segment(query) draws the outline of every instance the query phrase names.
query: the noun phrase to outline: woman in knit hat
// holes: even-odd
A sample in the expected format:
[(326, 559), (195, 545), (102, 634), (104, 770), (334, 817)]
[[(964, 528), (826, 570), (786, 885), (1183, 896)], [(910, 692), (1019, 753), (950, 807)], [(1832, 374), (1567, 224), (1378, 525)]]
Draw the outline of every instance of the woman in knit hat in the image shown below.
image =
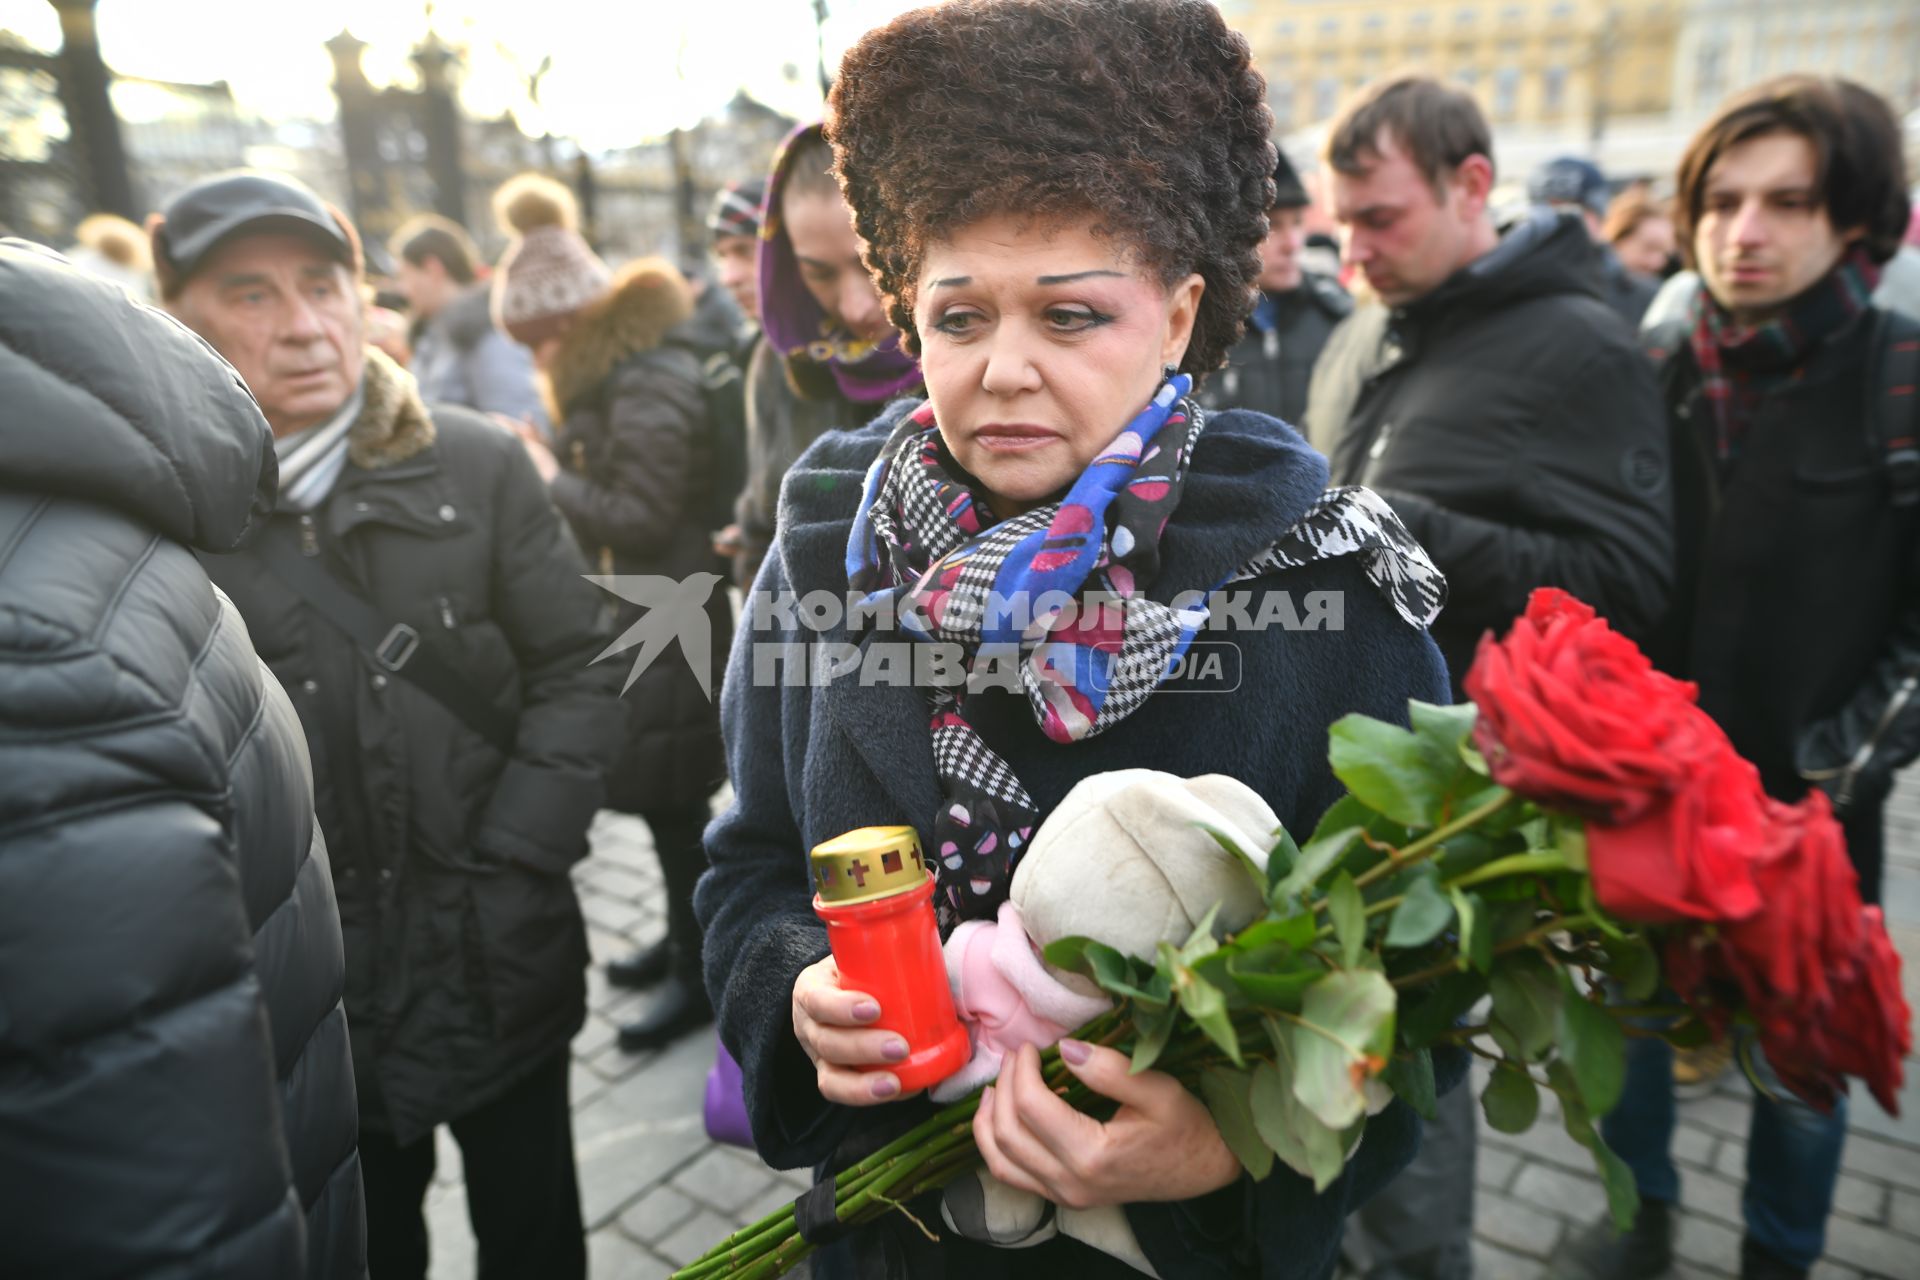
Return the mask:
[[(494, 199), (503, 227), (516, 234), (495, 274), (493, 306), (500, 327), (533, 350), (555, 436), (550, 447), (528, 426), (521, 437), (583, 550), (603, 575), (662, 577), (684, 582), (703, 574), (718, 587), (709, 535), (716, 483), (714, 433), (703, 382), (702, 347), (688, 283), (672, 265), (658, 258), (636, 260), (611, 273), (580, 236), (574, 198), (563, 184), (529, 173), (508, 181)], [(699, 965), (700, 935), (691, 909), (693, 886), (706, 866), (700, 843), (710, 798), (725, 778), (716, 708), (706, 695), (707, 681), (723, 666), (732, 627), (725, 593), (708, 595), (709, 647), (697, 671), (679, 645), (668, 648), (630, 676), (623, 696), (628, 715), (627, 745), (607, 776), (607, 807), (644, 817), (652, 834), (666, 886), (668, 934), (654, 1005), (622, 1037), (629, 1049), (660, 1043), (711, 1018)], [(622, 634), (643, 616), (639, 606), (621, 601), (615, 633)]]
[(496, 192), (492, 202), (497, 222), (512, 239), (494, 274), (492, 301), (495, 324), (531, 351), (541, 368), (551, 359), (557, 342), (584, 308), (604, 297), (612, 288), (612, 273), (579, 233), (577, 204), (571, 191), (558, 181), (537, 173), (525, 173), (508, 180)]

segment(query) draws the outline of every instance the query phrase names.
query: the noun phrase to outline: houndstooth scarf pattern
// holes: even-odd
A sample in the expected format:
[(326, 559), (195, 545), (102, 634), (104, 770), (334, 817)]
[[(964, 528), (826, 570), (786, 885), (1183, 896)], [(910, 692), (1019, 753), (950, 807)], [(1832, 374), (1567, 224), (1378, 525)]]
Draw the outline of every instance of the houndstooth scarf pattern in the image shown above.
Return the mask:
[(1369, 580), (1381, 590), (1401, 618), (1417, 628), (1426, 628), (1444, 607), (1448, 589), (1443, 575), (1381, 496), (1359, 485), (1328, 488), (1283, 537), (1245, 562), (1228, 581), (1242, 581), (1344, 555), (1359, 555)]

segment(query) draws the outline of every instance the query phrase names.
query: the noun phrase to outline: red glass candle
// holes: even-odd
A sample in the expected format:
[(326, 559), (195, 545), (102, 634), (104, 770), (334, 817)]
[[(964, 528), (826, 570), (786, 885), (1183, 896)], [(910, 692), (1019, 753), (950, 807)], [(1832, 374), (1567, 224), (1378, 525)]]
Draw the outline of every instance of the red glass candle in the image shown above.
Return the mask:
[(933, 881), (912, 826), (864, 827), (814, 847), (809, 861), (816, 889), (814, 909), (827, 925), (830, 945), (845, 988), (874, 996), (881, 1013), (874, 1026), (902, 1035), (910, 1051), (904, 1061), (867, 1068), (894, 1072), (905, 1094), (932, 1086), (964, 1066), (970, 1054), (968, 1035), (955, 1014), (932, 902)]

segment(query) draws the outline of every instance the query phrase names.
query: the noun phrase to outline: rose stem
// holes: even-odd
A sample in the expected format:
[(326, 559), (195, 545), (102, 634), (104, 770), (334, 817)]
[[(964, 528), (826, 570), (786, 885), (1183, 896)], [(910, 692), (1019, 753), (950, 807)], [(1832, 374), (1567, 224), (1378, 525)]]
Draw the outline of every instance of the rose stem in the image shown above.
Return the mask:
[[(1531, 946), (1554, 932), (1581, 928), (1592, 922), (1592, 918), (1583, 913), (1557, 917), (1543, 923), (1527, 933), (1510, 938), (1495, 946), (1492, 954), (1500, 955)], [(1457, 971), (1459, 955), (1457, 951), (1447, 958), (1428, 967), (1389, 980), (1397, 990), (1422, 985)]]
[(1411, 842), (1397, 853), (1389, 849), (1387, 860), (1356, 878), (1354, 887), (1363, 888), (1423, 858), (1435, 847), (1473, 827), (1517, 798), (1513, 792), (1503, 791), (1499, 795)]

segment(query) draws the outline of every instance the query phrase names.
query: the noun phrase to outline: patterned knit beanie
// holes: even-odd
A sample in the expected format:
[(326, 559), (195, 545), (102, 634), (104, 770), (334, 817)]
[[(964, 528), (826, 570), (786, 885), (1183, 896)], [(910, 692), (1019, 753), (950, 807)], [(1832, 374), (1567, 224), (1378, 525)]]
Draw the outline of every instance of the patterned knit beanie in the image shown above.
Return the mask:
[(493, 202), (496, 219), (512, 239), (493, 277), (491, 299), (495, 323), (517, 342), (531, 348), (564, 332), (578, 312), (605, 296), (611, 288), (612, 273), (577, 231), (578, 213), (573, 195), (561, 182), (530, 172), (509, 180), (496, 192)]
[(762, 207), (765, 202), (766, 180), (756, 177), (726, 184), (718, 193), (709, 212), (706, 225), (708, 232), (717, 239), (723, 236), (759, 236), (762, 222)]

